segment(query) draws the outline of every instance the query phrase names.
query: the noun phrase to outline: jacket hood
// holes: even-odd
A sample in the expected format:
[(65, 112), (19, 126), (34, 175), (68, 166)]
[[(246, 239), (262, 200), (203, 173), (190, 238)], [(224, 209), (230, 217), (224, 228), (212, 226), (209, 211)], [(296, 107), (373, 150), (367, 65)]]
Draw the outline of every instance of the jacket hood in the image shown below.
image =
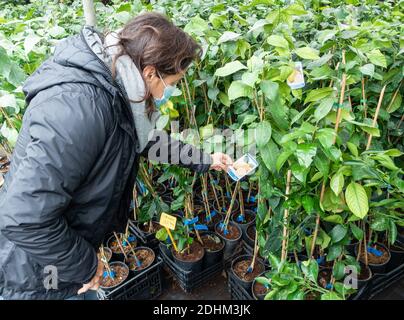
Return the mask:
[(119, 90), (112, 78), (110, 70), (100, 58), (90, 49), (96, 40), (94, 36), (96, 32), (92, 27), (84, 27), (80, 34), (68, 37), (60, 41), (55, 48), (54, 54), (39, 67), (24, 83), (23, 90), (26, 96), (26, 102), (28, 103), (41, 91), (56, 85), (67, 83), (88, 83), (104, 89), (113, 94)]

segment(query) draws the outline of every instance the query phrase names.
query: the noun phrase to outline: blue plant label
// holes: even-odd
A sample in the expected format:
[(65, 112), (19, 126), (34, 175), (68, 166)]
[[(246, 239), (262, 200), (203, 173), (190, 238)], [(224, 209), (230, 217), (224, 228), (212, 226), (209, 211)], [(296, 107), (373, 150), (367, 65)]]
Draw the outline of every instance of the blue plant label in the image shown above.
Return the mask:
[(322, 256), (316, 259), (316, 260), (319, 265), (323, 264), (325, 260), (325, 258), (326, 257)]
[(196, 221), (197, 223), (199, 219), (200, 218), (196, 217), (192, 219), (185, 219), (184, 224), (185, 225), (191, 225), (196, 223)]
[(126, 240), (125, 239), (122, 243), (124, 247), (128, 246), (128, 244)]
[(326, 289), (330, 290), (334, 287), (333, 286), (331, 283), (327, 283), (326, 288)]
[(367, 250), (368, 252), (373, 254), (374, 255), (378, 257), (382, 256), (384, 254), (381, 251), (371, 247), (368, 247)]
[(132, 235), (133, 236), (129, 236), (128, 239), (129, 242), (133, 242), (136, 241), (136, 237)]
[(244, 216), (240, 214), (241, 215), (237, 216), (237, 220), (236, 218), (237, 222), (243, 222), (244, 220)]
[(107, 270), (103, 272), (103, 277), (105, 278), (109, 276), (110, 278), (114, 279), (116, 274), (115, 273), (112, 269), (111, 272), (108, 272)]
[(247, 273), (251, 273), (253, 270), (253, 269), (250, 265), (247, 269)]
[(257, 201), (255, 196), (250, 196), (248, 200), (248, 202), (252, 202), (255, 203)]
[(195, 230), (208, 230), (208, 227), (206, 225), (200, 224), (196, 224), (194, 227)]

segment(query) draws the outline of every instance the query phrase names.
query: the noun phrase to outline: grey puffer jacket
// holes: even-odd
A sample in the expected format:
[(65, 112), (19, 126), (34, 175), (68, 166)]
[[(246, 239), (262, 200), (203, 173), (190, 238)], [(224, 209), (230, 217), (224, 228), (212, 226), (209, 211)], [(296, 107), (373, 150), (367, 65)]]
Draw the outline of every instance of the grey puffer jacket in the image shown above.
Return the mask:
[[(123, 89), (113, 81), (109, 68), (90, 49), (86, 37), (82, 33), (65, 39), (56, 47), (54, 55), (41, 65), (28, 79), (23, 88), (28, 106), (24, 115), (22, 128), (12, 156), (11, 166), (0, 194), (0, 296), (6, 299), (63, 299), (76, 294), (78, 289), (94, 276), (97, 266), (96, 250), (103, 240), (106, 234), (113, 231), (123, 232), (128, 219), (131, 196), (137, 172), (140, 155), (134, 150), (137, 142), (133, 117), (127, 96)], [(182, 150), (186, 146), (190, 151), (198, 154), (202, 164), (181, 164), (198, 172), (208, 171), (210, 164), (210, 156), (170, 138), (167, 143), (173, 146), (172, 150)], [(46, 289), (43, 282), (49, 274), (46, 266), (55, 266), (57, 271), (57, 289)], [(143, 152), (146, 156), (148, 149), (160, 141), (151, 141)]]

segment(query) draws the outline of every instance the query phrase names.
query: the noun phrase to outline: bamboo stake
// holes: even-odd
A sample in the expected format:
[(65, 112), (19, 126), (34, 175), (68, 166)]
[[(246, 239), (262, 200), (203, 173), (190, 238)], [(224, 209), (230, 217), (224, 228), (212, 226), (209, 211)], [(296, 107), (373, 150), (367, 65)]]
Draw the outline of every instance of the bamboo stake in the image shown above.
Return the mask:
[[(372, 126), (375, 127), (377, 123), (377, 120), (382, 102), (384, 95), (386, 87), (386, 85), (384, 85), (380, 94), (379, 100), (376, 109), (375, 114), (373, 120)], [(367, 144), (366, 149), (367, 151), (370, 147), (372, 139), (372, 134), (369, 134)]]
[(257, 229), (256, 229), (254, 245), (254, 249), (253, 258), (250, 266), (248, 267), (247, 272), (253, 272), (255, 264), (255, 261), (258, 254), (258, 234)]
[[(336, 122), (334, 127), (335, 135), (333, 139), (333, 144), (335, 144), (338, 132), (339, 122), (340, 122), (342, 109), (341, 107), (343, 103), (344, 99), (346, 80), (346, 75), (344, 72), (342, 77), (341, 84), (341, 88), (339, 100), (339, 104), (337, 112)], [(320, 215), (318, 214), (316, 218), (316, 222), (315, 229), (313, 236), (313, 241), (311, 247), (310, 257), (312, 257), (314, 252), (315, 244), (318, 234), (319, 227), (320, 221)], [(323, 180), (320, 197), (320, 204), (322, 202), (325, 190), (325, 180)], [(342, 62), (345, 66), (345, 50), (343, 50), (342, 53)], [(339, 62), (336, 67), (337, 71), (339, 67)]]
[(216, 189), (214, 185), (212, 177), (210, 173), (208, 173), (210, 181), (211, 186), (213, 190), (214, 195), (216, 203), (217, 203), (219, 211), (221, 212), (222, 210), (222, 206), (220, 204), (217, 194)]
[(117, 241), (118, 245), (120, 248), (123, 254), (124, 254), (125, 260), (126, 261), (128, 260), (127, 253), (126, 255), (125, 251), (122, 246), (121, 241), (115, 231), (114, 230), (114, 235)]
[(230, 205), (227, 212), (224, 221), (224, 225), (226, 229), (227, 227), (227, 226), (229, 222), (231, 214), (232, 209), (234, 204), (235, 198), (237, 194), (237, 190), (240, 182), (238, 180), (237, 182), (233, 192)]
[[(285, 208), (284, 212), (283, 223), (284, 223), (283, 232), (282, 249), (282, 253), (281, 260), (284, 261), (286, 260), (287, 252), (287, 237), (288, 233), (287, 222), (289, 210)], [(291, 174), (291, 170), (287, 170), (287, 177), (285, 195), (285, 201), (286, 199), (287, 201), (290, 190)]]

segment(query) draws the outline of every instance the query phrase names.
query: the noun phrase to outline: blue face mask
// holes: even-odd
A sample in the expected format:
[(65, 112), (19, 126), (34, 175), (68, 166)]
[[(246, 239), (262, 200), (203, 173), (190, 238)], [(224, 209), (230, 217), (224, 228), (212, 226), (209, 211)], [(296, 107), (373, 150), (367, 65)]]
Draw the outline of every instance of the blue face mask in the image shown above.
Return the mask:
[(158, 74), (165, 87), (164, 89), (163, 96), (160, 98), (154, 98), (155, 105), (158, 107), (162, 106), (162, 105), (166, 104), (172, 95), (176, 88), (176, 87), (171, 85), (167, 85), (161, 76), (159, 72)]

